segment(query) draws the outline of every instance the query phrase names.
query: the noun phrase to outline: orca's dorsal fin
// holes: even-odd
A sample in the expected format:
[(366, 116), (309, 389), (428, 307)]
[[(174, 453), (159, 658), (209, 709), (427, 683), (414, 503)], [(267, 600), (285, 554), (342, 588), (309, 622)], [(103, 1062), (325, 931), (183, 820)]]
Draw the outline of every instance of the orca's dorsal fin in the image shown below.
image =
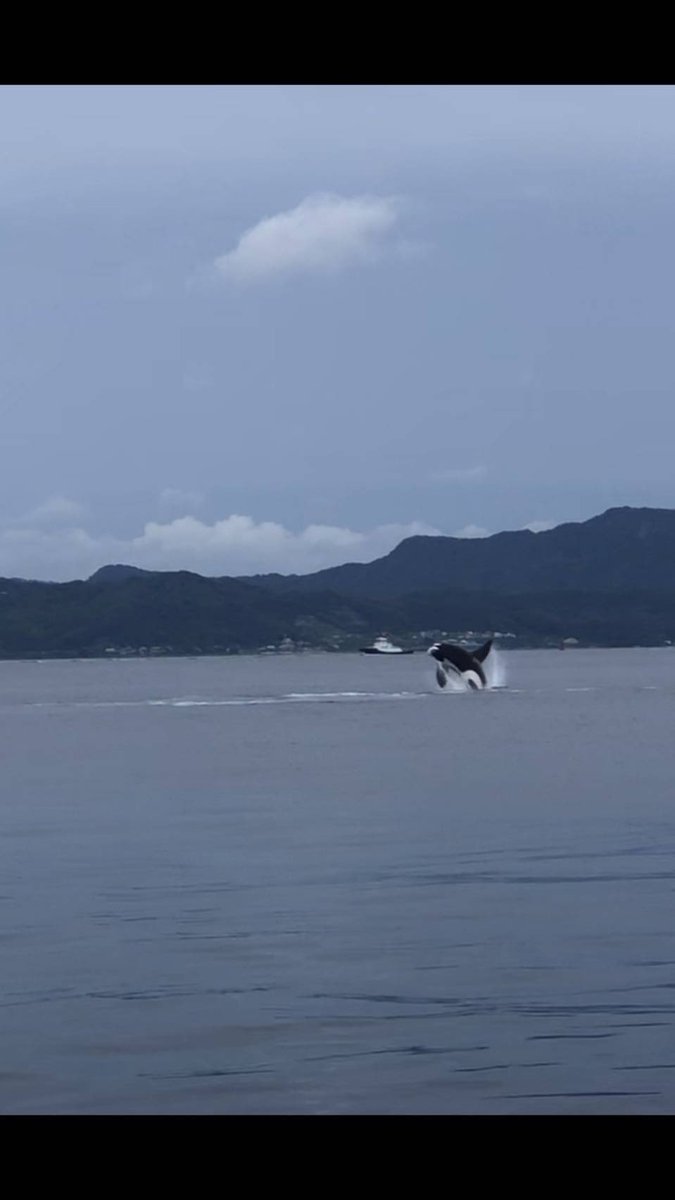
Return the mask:
[(494, 640), (492, 636), (487, 642), (473, 653), (473, 657), (480, 663), (484, 662), (489, 653)]

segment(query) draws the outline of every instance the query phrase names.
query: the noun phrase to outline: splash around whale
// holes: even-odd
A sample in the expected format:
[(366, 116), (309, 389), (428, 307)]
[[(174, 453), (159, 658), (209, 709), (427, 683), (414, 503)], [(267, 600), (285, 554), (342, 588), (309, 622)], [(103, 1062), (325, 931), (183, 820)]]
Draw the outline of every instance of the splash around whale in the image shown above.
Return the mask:
[(472, 651), (451, 643), (443, 642), (436, 643), (428, 649), (428, 654), (436, 661), (436, 680), (440, 688), (445, 688), (454, 679), (459, 681), (469, 690), (481, 690), (490, 687), (484, 666), (493, 645), (493, 638), (489, 638), (482, 646)]

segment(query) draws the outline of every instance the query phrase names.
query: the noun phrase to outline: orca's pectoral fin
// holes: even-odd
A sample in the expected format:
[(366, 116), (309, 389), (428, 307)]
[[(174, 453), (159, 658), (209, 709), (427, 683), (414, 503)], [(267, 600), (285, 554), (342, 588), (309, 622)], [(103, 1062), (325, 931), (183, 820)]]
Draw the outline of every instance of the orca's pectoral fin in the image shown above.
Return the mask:
[(440, 688), (445, 688), (447, 683), (447, 677), (446, 673), (443, 668), (439, 665), (437, 665), (436, 670), (436, 679), (438, 684)]

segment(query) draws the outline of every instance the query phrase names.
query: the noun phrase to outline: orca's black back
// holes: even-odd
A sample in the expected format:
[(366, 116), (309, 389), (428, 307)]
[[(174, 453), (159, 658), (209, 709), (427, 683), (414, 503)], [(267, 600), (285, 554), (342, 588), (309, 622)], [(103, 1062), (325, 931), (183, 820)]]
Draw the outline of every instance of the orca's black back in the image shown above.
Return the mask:
[(432, 652), (433, 656), (440, 662), (449, 662), (460, 671), (475, 670), (475, 656), (461, 647), (448, 643), (440, 643)]

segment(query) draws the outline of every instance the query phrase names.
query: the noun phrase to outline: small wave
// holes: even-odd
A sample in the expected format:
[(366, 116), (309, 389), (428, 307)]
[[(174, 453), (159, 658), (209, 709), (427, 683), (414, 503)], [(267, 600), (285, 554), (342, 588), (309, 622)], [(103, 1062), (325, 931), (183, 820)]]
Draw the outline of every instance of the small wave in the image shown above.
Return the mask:
[(404, 700), (428, 698), (428, 692), (341, 692), (291, 693), (280, 696), (217, 698), (186, 698), (180, 697), (160, 699), (148, 698), (136, 700), (41, 701), (29, 703), (26, 707), (33, 708), (84, 708), (89, 709), (144, 708), (150, 707), (186, 709), (194, 708), (231, 707), (308, 703), (387, 700)]
[(163, 701), (150, 701), (145, 703), (179, 708), (229, 706), (262, 705), (313, 702), (325, 702), (347, 700), (382, 700), (415, 699), (423, 697), (427, 693), (399, 692), (394, 693), (376, 692), (344, 692), (291, 693), (279, 696), (219, 699), (179, 699)]
[(287, 699), (314, 699), (319, 697), (328, 698), (369, 696), (376, 695), (376, 693), (362, 692), (326, 692), (320, 693), (312, 692), (310, 693), (288, 693), (282, 698)]
[(281, 699), (273, 697), (259, 697), (257, 698), (215, 699), (211, 700), (172, 700), (159, 702), (167, 706), (177, 708), (204, 707), (235, 706), (270, 704), (280, 703)]
[(291, 693), (284, 696), (282, 700), (308, 700), (312, 701), (338, 699), (408, 699), (419, 698), (428, 694), (421, 692), (397, 692), (393, 693), (383, 692), (360, 692), (346, 691), (344, 692)]

